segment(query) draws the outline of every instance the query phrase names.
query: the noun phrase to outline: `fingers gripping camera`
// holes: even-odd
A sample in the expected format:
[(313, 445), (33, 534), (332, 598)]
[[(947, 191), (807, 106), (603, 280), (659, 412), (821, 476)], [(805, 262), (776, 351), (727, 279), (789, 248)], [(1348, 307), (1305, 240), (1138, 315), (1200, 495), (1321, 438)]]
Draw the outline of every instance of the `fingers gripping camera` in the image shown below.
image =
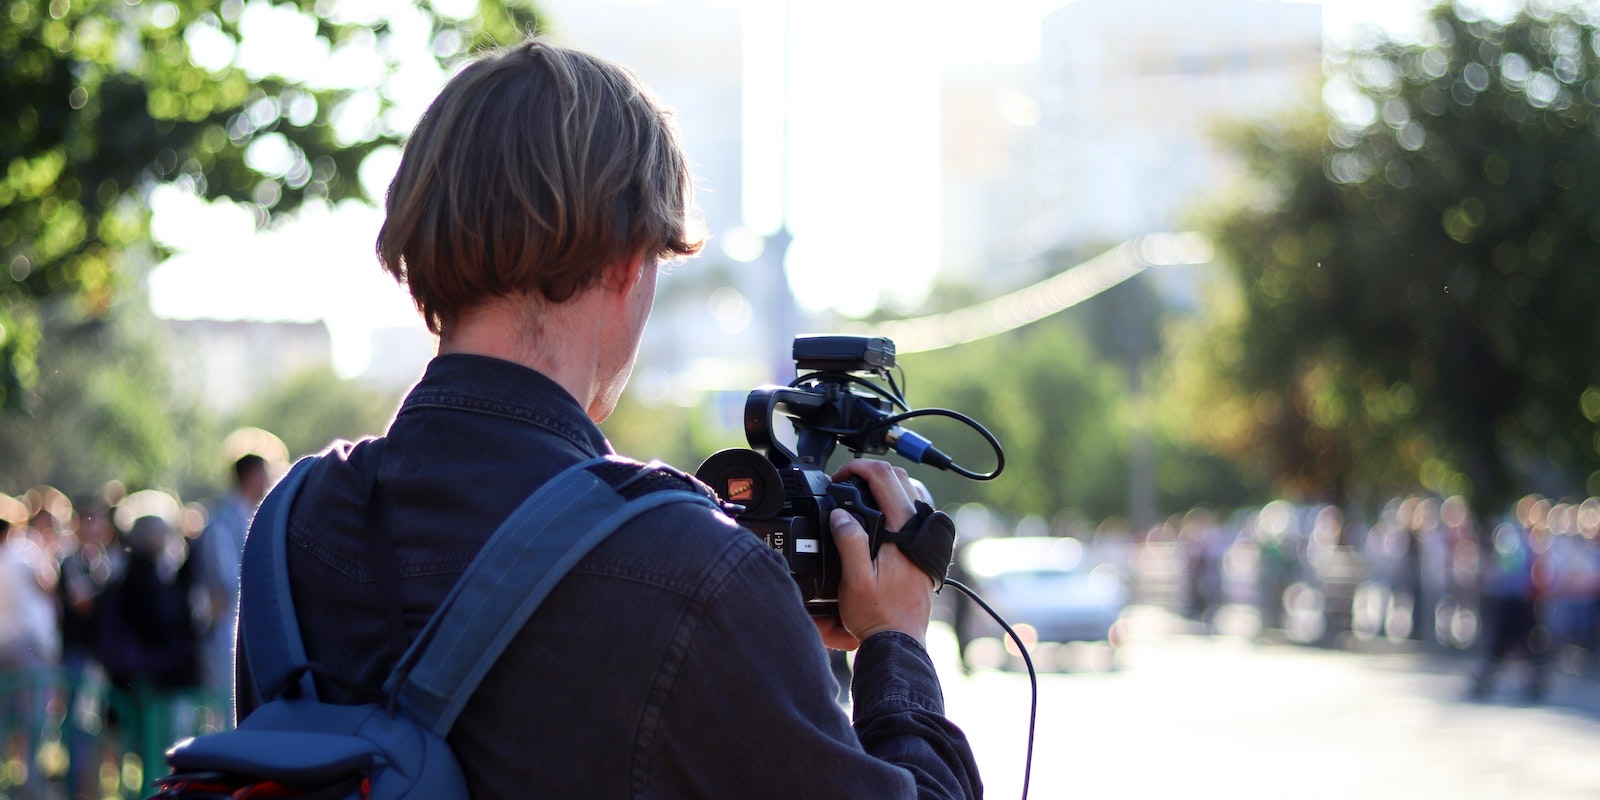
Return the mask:
[[(1003, 454), (994, 438), (978, 424), (952, 411), (909, 411), (889, 371), (895, 367), (893, 343), (886, 339), (846, 336), (805, 336), (795, 339), (794, 352), (799, 377), (788, 387), (762, 386), (749, 393), (743, 418), (750, 449), (729, 449), (713, 454), (695, 474), (733, 508), (736, 519), (784, 557), (810, 614), (837, 617), (841, 564), (827, 519), (836, 507), (850, 513), (866, 532), (874, 559), (884, 542), (892, 542), (939, 587), (943, 585), (955, 544), (955, 528), (948, 516), (919, 501), (913, 517), (898, 530), (890, 531), (863, 480), (853, 477), (836, 483), (824, 470), (836, 444), (843, 444), (856, 455), (886, 453), (891, 448), (906, 458), (980, 480), (994, 478), (1003, 467)], [(997, 468), (984, 476), (958, 466), (925, 439), (898, 426), (899, 420), (934, 413), (963, 421), (983, 435), (997, 454)], [(867, 380), (867, 376), (888, 381), (889, 391)]]
[(714, 489), (722, 500), (740, 507), (735, 516), (744, 527), (762, 538), (785, 559), (809, 612), (817, 616), (837, 616), (837, 599), (842, 569), (827, 520), (835, 507), (848, 512), (862, 525), (875, 549), (884, 529), (884, 515), (873, 506), (863, 484), (833, 482), (822, 471), (790, 468), (781, 471), (753, 450), (731, 449), (716, 453), (704, 462), (695, 475)]

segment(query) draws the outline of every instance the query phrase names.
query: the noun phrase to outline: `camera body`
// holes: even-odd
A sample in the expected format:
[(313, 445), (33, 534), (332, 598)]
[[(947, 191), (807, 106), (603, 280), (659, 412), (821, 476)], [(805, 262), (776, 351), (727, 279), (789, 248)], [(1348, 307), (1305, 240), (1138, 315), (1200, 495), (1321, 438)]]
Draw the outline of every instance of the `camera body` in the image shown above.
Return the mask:
[(843, 444), (856, 455), (887, 453), (891, 428), (882, 422), (893, 412), (887, 394), (858, 391), (874, 378), (887, 379), (896, 362), (893, 342), (883, 337), (830, 336), (796, 336), (792, 350), (799, 376), (793, 386), (759, 386), (748, 395), (744, 410), (744, 429), (750, 449), (727, 449), (712, 455), (698, 469), (695, 476), (712, 487), (725, 502), (742, 507), (734, 517), (783, 556), (812, 616), (837, 616), (841, 565), (827, 518), (835, 508), (844, 509), (862, 523), (875, 551), (885, 523), (863, 481), (834, 482), (825, 470), (836, 444)]

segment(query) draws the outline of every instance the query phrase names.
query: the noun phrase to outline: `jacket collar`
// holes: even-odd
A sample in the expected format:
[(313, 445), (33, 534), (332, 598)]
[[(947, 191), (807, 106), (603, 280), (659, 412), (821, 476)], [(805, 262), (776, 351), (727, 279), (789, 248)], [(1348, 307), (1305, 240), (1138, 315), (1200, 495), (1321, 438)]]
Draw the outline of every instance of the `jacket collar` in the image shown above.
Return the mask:
[(453, 353), (436, 356), (430, 363), (422, 378), (401, 405), (399, 416), (424, 408), (441, 408), (482, 414), (521, 421), (566, 438), (581, 449), (595, 456), (613, 453), (612, 448), (598, 427), (588, 416), (576, 399), (555, 381), (537, 371), (512, 362), (486, 356)]

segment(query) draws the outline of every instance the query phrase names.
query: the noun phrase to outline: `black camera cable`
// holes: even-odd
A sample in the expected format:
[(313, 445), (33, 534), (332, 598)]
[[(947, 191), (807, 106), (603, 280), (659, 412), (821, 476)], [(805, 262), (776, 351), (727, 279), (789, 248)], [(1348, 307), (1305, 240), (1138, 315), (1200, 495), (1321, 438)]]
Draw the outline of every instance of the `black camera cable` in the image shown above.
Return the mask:
[(940, 408), (927, 408), (906, 411), (884, 417), (871, 423), (873, 428), (888, 428), (891, 434), (891, 443), (900, 436), (915, 435), (898, 427), (901, 422), (920, 417), (939, 416), (955, 419), (979, 434), (991, 448), (996, 458), (996, 468), (986, 473), (978, 473), (956, 463), (948, 456), (922, 439), (926, 445), (917, 462), (952, 472), (969, 479), (979, 481), (993, 480), (1003, 471), (1005, 464), (1004, 451), (996, 437), (981, 424), (967, 415), (952, 410)]
[(1038, 685), (1037, 674), (1026, 645), (1012, 627), (987, 603), (973, 590), (957, 580), (946, 578), (943, 583), (959, 590), (984, 610), (999, 624), (1010, 639), (1015, 643), (1028, 672), (1030, 689), (1030, 705), (1022, 793), (1022, 800), (1026, 800), (1029, 790), (1036, 726), (1038, 699)]
[(935, 594), (945, 586), (954, 586), (979, 606), (995, 620), (1015, 644), (1027, 668), (1030, 686), (1029, 721), (1022, 798), (1026, 800), (1031, 776), (1031, 766), (1037, 716), (1038, 692), (1037, 674), (1026, 645), (1008, 622), (973, 590), (959, 581), (949, 578), (947, 572), (952, 560), (956, 534), (954, 523), (948, 515), (934, 509), (925, 502), (917, 501), (916, 514), (898, 531), (885, 530), (872, 538), (871, 550), (872, 558), (877, 559), (879, 546), (885, 542), (893, 542), (905, 557), (935, 580)]

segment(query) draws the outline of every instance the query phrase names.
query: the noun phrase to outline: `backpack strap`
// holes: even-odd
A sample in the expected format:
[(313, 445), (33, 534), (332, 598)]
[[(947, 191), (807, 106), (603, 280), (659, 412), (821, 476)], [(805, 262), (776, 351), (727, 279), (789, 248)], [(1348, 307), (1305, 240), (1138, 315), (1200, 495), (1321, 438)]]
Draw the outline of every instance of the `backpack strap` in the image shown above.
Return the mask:
[(251, 603), (240, 603), (239, 618), (240, 658), (246, 659), (258, 703), (265, 700), (267, 692), (285, 685), (291, 675), (299, 670), (298, 683), (301, 697), (316, 698), (313, 677), (304, 670), (307, 658), (291, 595), (286, 559), (288, 520), (294, 500), (307, 475), (321, 457), (308, 456), (298, 461), (262, 502), (251, 524), (241, 562), (241, 582), (252, 586)]
[[(602, 457), (578, 464), (557, 475), (524, 501), (492, 535), (391, 675), (384, 690), (396, 692), (403, 710), (443, 738), (485, 675), (555, 585), (589, 551), (627, 521), (648, 510), (679, 502), (697, 502), (721, 510), (711, 495), (688, 490), (695, 483), (677, 471), (654, 462), (644, 465), (614, 457)], [(628, 485), (662, 472), (672, 476), (672, 486), (655, 486), (638, 493), (628, 491)], [(616, 484), (610, 478), (621, 464), (635, 474)]]

